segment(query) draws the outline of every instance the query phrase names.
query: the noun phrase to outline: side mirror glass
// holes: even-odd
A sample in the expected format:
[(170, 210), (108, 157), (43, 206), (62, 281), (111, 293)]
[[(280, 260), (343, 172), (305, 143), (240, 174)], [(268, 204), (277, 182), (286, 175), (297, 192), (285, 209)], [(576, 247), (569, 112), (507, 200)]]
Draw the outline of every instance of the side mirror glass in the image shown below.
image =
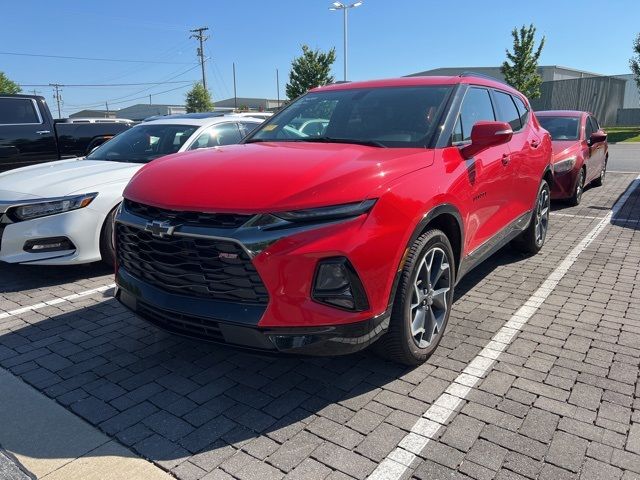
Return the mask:
[(462, 148), (461, 152), (465, 159), (471, 158), (480, 152), (490, 147), (500, 145), (509, 142), (513, 135), (513, 131), (510, 125), (506, 122), (486, 121), (480, 121), (473, 125), (471, 133), (471, 143)]

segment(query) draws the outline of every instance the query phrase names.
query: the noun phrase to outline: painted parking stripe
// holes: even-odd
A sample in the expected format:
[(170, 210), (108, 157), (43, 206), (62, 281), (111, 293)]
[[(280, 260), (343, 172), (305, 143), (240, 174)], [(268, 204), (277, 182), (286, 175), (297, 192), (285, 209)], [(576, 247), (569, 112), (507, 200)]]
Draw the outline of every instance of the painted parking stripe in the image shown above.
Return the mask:
[(0, 313), (0, 320), (25, 313), (33, 311), (50, 306), (52, 306), (71, 301), (90, 295), (108, 290), (115, 287), (115, 283), (103, 286), (81, 292), (43, 302), (2, 313)]
[(463, 404), (471, 389), (489, 372), (500, 355), (511, 343), (515, 337), (548, 297), (580, 255), (606, 227), (622, 207), (636, 188), (640, 187), (640, 175), (630, 185), (611, 210), (572, 250), (525, 303), (492, 338), (489, 342), (445, 391), (427, 410), (400, 442), (396, 448), (381, 462), (368, 478), (370, 480), (399, 480), (424, 450), (431, 440), (435, 438), (440, 430)]

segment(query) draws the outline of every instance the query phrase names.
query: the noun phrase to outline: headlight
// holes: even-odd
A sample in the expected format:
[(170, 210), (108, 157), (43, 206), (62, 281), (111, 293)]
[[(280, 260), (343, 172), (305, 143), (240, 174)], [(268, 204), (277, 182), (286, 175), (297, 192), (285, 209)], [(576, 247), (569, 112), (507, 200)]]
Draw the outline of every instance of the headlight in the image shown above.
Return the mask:
[(322, 220), (328, 220), (354, 217), (370, 211), (377, 199), (370, 199), (365, 201), (318, 208), (285, 212), (273, 213), (273, 215), (284, 220), (295, 222), (302, 222)]
[(97, 193), (91, 193), (76, 196), (72, 196), (48, 201), (15, 207), (10, 213), (16, 220), (21, 221), (62, 213), (78, 209), (83, 208), (90, 204), (97, 195)]
[(576, 163), (577, 157), (572, 156), (558, 162), (554, 164), (553, 169), (555, 173), (559, 173), (566, 172), (572, 170)]

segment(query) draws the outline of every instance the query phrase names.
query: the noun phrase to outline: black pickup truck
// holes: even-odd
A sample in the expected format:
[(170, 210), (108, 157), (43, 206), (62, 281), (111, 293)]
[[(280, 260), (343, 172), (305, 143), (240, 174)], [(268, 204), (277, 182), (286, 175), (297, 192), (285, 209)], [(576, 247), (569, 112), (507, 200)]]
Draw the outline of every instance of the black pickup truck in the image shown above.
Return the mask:
[(127, 122), (93, 123), (73, 123), (62, 120), (54, 121), (44, 98), (40, 96), (0, 94), (0, 172), (20, 167), (59, 159), (76, 157), (86, 155), (94, 148), (122, 131), (129, 128), (134, 124)]

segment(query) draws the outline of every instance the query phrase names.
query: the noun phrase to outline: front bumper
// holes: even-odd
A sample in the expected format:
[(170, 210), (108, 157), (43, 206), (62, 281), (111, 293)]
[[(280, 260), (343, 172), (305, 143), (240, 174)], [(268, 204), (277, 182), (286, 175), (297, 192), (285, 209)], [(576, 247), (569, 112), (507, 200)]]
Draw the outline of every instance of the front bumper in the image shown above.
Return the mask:
[(579, 171), (580, 171), (580, 167), (575, 167), (571, 170), (560, 173), (555, 173), (552, 187), (551, 188), (551, 199), (564, 199), (572, 197), (574, 194)]
[[(60, 265), (95, 262), (101, 259), (99, 244), (101, 228), (106, 217), (98, 211), (87, 207), (80, 209), (54, 215), (13, 223), (4, 214), (0, 212), (0, 260), (9, 263), (28, 263), (46, 265)], [(25, 243), (30, 240), (43, 239), (53, 237), (67, 237), (76, 248), (72, 250), (66, 250), (47, 252), (29, 252), (24, 250)]]
[(117, 284), (116, 297), (121, 303), (145, 320), (160, 328), (172, 333), (202, 340), (265, 352), (302, 354), (319, 356), (349, 354), (364, 349), (388, 330), (389, 317), (387, 313), (366, 320), (348, 324), (310, 327), (260, 327), (258, 323), (265, 310), (264, 306), (189, 297), (169, 293), (146, 283), (136, 278), (120, 268), (116, 275)]

